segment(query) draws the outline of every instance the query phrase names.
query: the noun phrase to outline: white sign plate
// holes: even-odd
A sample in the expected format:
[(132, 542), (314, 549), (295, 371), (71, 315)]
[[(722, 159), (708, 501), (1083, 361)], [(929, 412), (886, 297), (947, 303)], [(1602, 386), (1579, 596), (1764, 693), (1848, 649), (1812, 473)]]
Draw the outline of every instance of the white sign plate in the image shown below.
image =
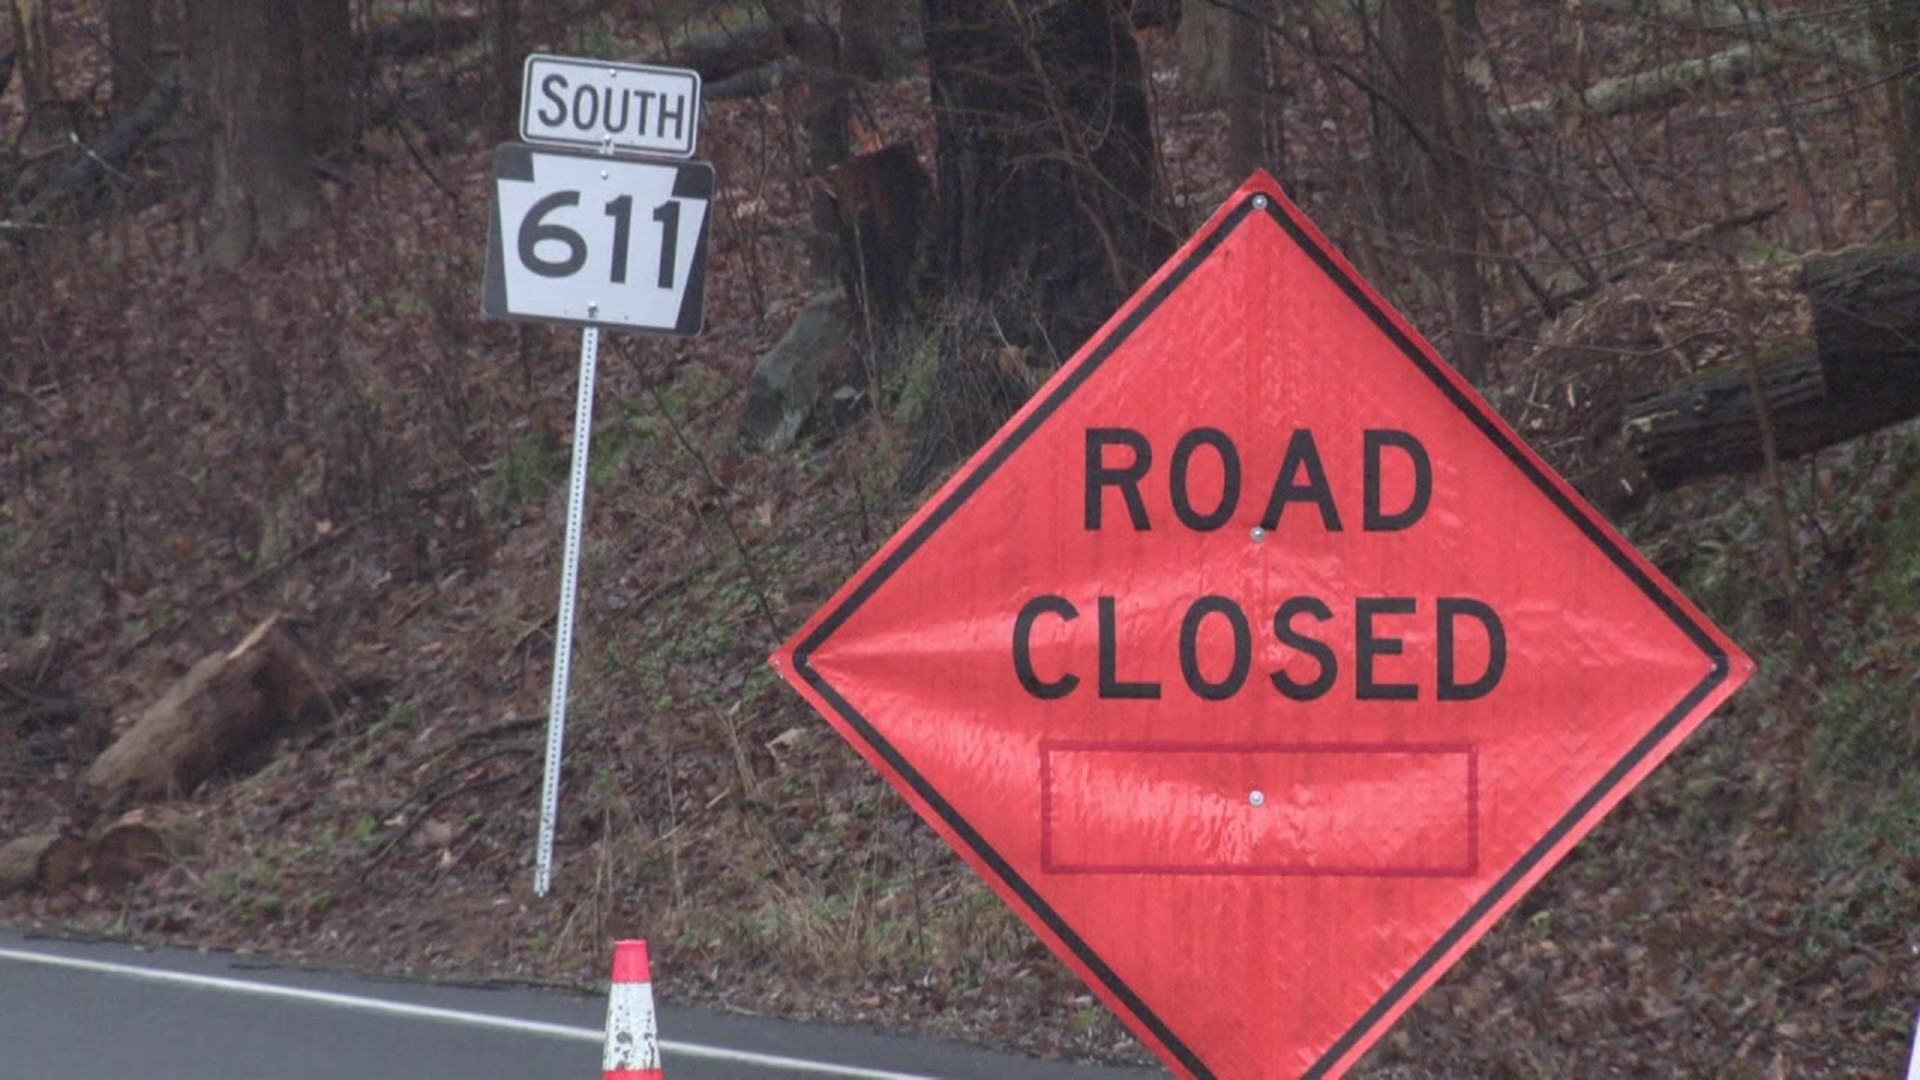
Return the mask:
[(714, 170), (705, 163), (624, 159), (589, 153), (506, 144), (495, 150), (495, 193), (491, 217), (483, 308), (489, 317), (656, 331), (684, 335), (699, 334), (702, 325), (709, 213), (714, 187)]
[(524, 63), (520, 137), (527, 142), (689, 158), (694, 153), (700, 106), (701, 78), (691, 70), (533, 54)]

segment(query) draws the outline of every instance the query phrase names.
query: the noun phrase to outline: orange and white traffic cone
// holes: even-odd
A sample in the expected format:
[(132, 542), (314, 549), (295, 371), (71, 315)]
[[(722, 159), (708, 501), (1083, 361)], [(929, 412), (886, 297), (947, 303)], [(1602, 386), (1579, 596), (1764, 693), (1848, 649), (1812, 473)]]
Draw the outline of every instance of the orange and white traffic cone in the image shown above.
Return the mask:
[(604, 1080), (663, 1080), (647, 946), (644, 940), (616, 942), (606, 1028), (604, 1062)]

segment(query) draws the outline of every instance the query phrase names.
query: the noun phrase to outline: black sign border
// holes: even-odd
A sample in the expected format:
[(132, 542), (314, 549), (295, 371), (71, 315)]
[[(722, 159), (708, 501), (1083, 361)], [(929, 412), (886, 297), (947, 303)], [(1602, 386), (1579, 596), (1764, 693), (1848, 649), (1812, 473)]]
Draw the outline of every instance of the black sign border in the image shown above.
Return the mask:
[(809, 659), (1073, 395), (1109, 360), (1156, 309), (1251, 215), (1264, 211), (1428, 379), (1699, 648), (1712, 665), (1707, 675), (1558, 821), (1332, 1045), (1303, 1076), (1323, 1077), (1356, 1045), (1368, 1038), (1442, 959), (1527, 877), (1570, 832), (1619, 787), (1729, 677), (1730, 659), (1711, 631), (1649, 574), (1598, 519), (1596, 512), (1571, 496), (1480, 402), (1457, 385), (1430, 354), (1415, 343), (1310, 229), (1304, 228), (1276, 199), (1244, 188), (1238, 201), (1126, 317), (1108, 329), (1001, 441), (971, 463), (934, 509), (802, 640), (792, 653), (797, 672), (1000, 879), (1179, 1062), (1200, 1080), (1214, 1080), (1216, 1075), (1040, 895), (858, 711), (813, 669)]

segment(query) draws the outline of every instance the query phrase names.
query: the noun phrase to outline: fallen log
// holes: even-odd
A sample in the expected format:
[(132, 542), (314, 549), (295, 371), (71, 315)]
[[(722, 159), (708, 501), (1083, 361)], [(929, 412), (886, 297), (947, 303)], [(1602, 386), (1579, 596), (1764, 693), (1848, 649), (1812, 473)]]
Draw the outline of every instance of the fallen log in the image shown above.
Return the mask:
[[(667, 47), (668, 62), (698, 71), (703, 79), (702, 99), (709, 101), (761, 96), (783, 87), (820, 78), (823, 73), (839, 77), (868, 77), (856, 68), (832, 71), (823, 56), (805, 61), (791, 31), (774, 22), (750, 24), (742, 28), (699, 35)], [(915, 32), (892, 38), (889, 54), (907, 62), (925, 56), (924, 38)]]
[(0, 845), (0, 895), (32, 887), (45, 895), (61, 892), (79, 875), (89, 847), (82, 838), (61, 833), (44, 833), (19, 838)]
[(739, 73), (771, 63), (787, 55), (789, 48), (780, 26), (771, 22), (755, 22), (740, 28), (703, 34), (667, 46), (667, 61), (677, 66), (692, 68), (700, 73), (703, 82), (719, 82)]
[(1815, 62), (1837, 62), (1860, 74), (1878, 75), (1885, 67), (1873, 43), (1863, 35), (1841, 29), (1847, 22), (1844, 9), (1810, 17), (1802, 13), (1771, 10), (1765, 5), (1712, 0), (1587, 0), (1588, 10), (1622, 15), (1651, 16), (1698, 32), (1719, 33), (1768, 43)]
[(1570, 103), (1558, 95), (1519, 104), (1492, 115), (1496, 130), (1511, 132), (1542, 131), (1559, 125), (1565, 115), (1603, 117), (1666, 106), (1678, 102), (1704, 84), (1727, 88), (1738, 85), (1763, 68), (1770, 58), (1752, 45), (1741, 45), (1701, 58), (1694, 58), (1627, 75), (1609, 77), (1578, 91), (1578, 100)]
[(388, 23), (371, 26), (363, 35), (362, 46), (366, 54), (376, 58), (406, 61), (448, 50), (465, 47), (479, 40), (483, 29), (481, 17), (466, 15), (413, 15)]
[(82, 792), (92, 806), (114, 809), (128, 802), (158, 801), (190, 795), (215, 771), (235, 764), (243, 755), (274, 734), (325, 717), (329, 708), (327, 683), (312, 660), (280, 627), (276, 616), (262, 623), (233, 651), (206, 656), (181, 678), (90, 766), (82, 780)]
[(1920, 415), (1920, 249), (1895, 247), (1866, 249), (1807, 260), (1802, 283), (1813, 305), (1814, 347), (1759, 365), (1760, 401), (1754, 400), (1754, 381), (1743, 365), (1706, 371), (1676, 387), (1642, 395), (1623, 407), (1623, 435), (1657, 488), (1669, 489), (1698, 478), (1753, 471), (1765, 458), (1759, 405), (1769, 413), (1780, 459), (1795, 458)]
[(834, 77), (837, 73), (827, 70), (817, 70), (794, 58), (784, 58), (756, 66), (703, 85), (702, 98), (707, 102), (765, 96), (779, 89), (825, 78)]
[[(1754, 471), (1764, 463), (1764, 447), (1751, 389), (1753, 384), (1744, 366), (1706, 371), (1681, 386), (1636, 398), (1625, 407), (1624, 431), (1628, 445), (1636, 453), (1656, 489), (1671, 489), (1694, 479)], [(1760, 381), (1782, 459), (1798, 456), (1835, 441), (1830, 430), (1829, 402), (1817, 355), (1809, 354), (1762, 364)]]
[(76, 143), (77, 155), (66, 168), (36, 193), (21, 211), (9, 222), (0, 222), (0, 228), (28, 229), (43, 222), (60, 203), (90, 189), (106, 177), (114, 166), (144, 143), (168, 121), (179, 107), (183, 94), (183, 77), (180, 63), (168, 67), (157, 80), (154, 89), (96, 145), (89, 147)]

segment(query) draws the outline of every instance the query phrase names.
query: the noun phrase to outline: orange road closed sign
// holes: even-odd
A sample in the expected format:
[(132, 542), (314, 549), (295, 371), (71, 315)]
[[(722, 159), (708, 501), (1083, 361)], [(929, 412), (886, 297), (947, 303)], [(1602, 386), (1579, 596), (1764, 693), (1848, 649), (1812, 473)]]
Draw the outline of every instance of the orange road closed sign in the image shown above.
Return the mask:
[(1195, 1077), (1339, 1076), (1612, 807), (1751, 674), (1753, 663), (1533, 453), (1261, 173), (1248, 182), (773, 658), (782, 673), (1178, 1074)]

